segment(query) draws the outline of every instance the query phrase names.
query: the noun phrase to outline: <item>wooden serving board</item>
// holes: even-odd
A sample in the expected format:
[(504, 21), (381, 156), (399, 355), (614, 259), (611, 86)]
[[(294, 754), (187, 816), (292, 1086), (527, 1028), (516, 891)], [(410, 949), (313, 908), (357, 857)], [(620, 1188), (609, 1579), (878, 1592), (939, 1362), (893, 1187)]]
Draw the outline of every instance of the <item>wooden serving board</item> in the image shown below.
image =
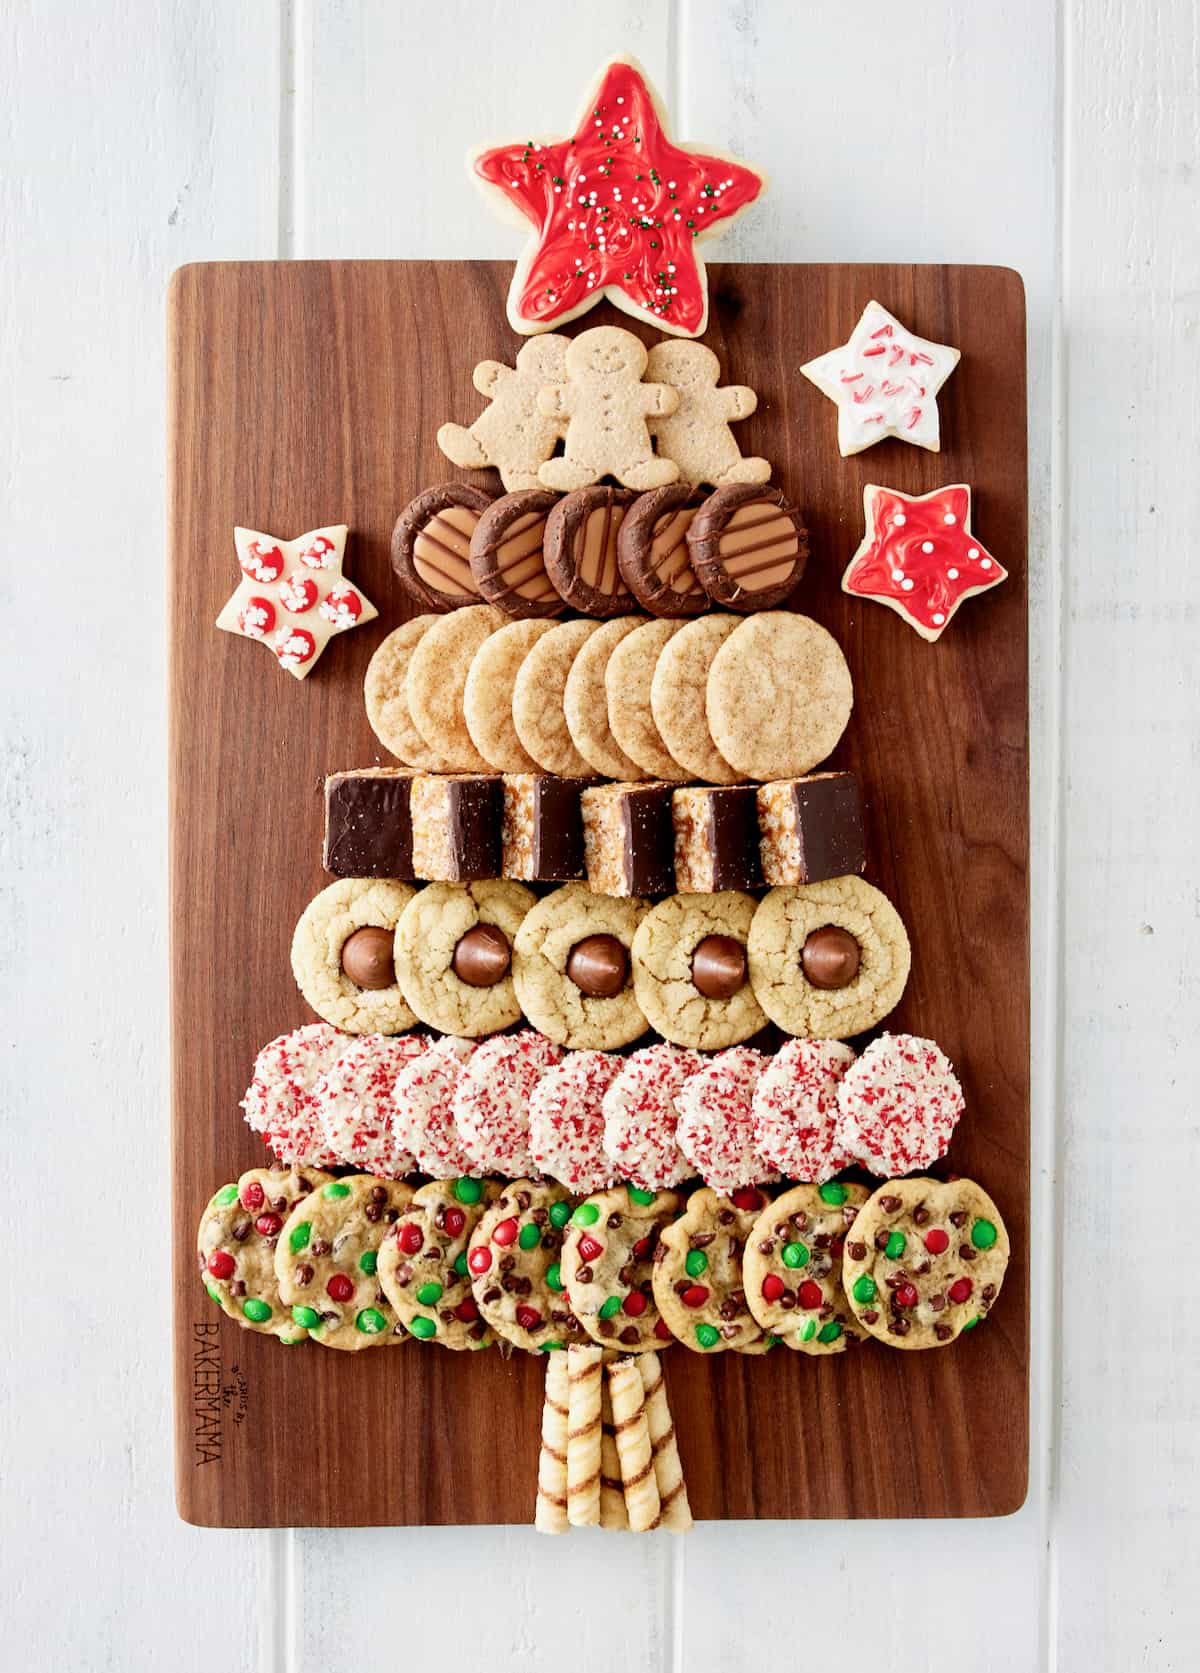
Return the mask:
[[(544, 1365), (539, 1358), (454, 1354), (417, 1344), (350, 1355), (243, 1332), (213, 1309), (195, 1275), (194, 1231), (209, 1195), (264, 1155), (237, 1108), (258, 1047), (311, 1018), (290, 977), (293, 923), (321, 886), (322, 786), (327, 772), (382, 759), (362, 708), (361, 685), (371, 652), (408, 612), (389, 568), (389, 534), (398, 511), (419, 489), (457, 474), (434, 445), (438, 424), (480, 411), (469, 373), (486, 356), (510, 362), (516, 344), (503, 316), (508, 263), (348, 263), (193, 265), (176, 275), (170, 300), (173, 1158), (177, 1501), (182, 1517), (205, 1526), (524, 1523), (532, 1516)], [(700, 1519), (1005, 1515), (1024, 1501), (1028, 1458), (1028, 925), (1025, 317), (1022, 281), (1011, 270), (967, 267), (712, 265), (709, 342), (732, 381), (757, 389), (758, 412), (736, 430), (744, 452), (766, 455), (806, 515), (813, 555), (793, 603), (828, 626), (845, 650), (856, 684), (854, 717), (831, 764), (858, 772), (868, 806), (868, 877), (898, 903), (913, 942), (912, 980), (889, 1027), (937, 1038), (959, 1069), (969, 1106), (943, 1169), (979, 1178), (1000, 1205), (1015, 1252), (1002, 1298), (986, 1325), (944, 1351), (905, 1354), (871, 1343), (846, 1356), (701, 1357), (675, 1347), (664, 1361), (693, 1508)], [(1007, 585), (965, 604), (938, 645), (928, 645), (890, 610), (843, 596), (839, 577), (862, 532), (862, 485), (874, 481), (915, 493), (958, 481), (973, 485), (975, 529), (1011, 572)], [(280, 671), (265, 648), (213, 630), (213, 620), (238, 579), (231, 530), (240, 522), (287, 537), (340, 520), (352, 525), (348, 572), (379, 608), (381, 620), (335, 641), (302, 685)], [(843, 340), (872, 296), (922, 335), (960, 347), (963, 359), (941, 394), (942, 455), (888, 441), (849, 461), (837, 455), (835, 408), (799, 375), (800, 364)], [(605, 305), (566, 329), (629, 320)]]

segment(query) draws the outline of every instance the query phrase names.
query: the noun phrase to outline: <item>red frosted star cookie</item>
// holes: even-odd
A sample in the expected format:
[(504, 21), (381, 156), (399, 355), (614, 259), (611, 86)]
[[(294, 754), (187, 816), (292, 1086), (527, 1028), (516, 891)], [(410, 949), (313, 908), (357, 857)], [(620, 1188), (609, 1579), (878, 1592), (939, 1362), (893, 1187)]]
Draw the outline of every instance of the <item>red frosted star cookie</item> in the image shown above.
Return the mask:
[(967, 485), (946, 486), (924, 496), (912, 497), (892, 489), (869, 484), (864, 490), (865, 536), (843, 576), (842, 587), (847, 594), (875, 600), (897, 611), (925, 640), (936, 642), (965, 598), (992, 588), (1007, 578), (1007, 572), (970, 531), (971, 491)]
[(763, 188), (763, 175), (737, 161), (675, 144), (667, 137), (661, 106), (638, 64), (621, 58), (606, 64), (584, 105), (572, 138), (480, 148), (472, 157), (473, 174), (505, 210), (533, 223), (536, 232), (516, 266), (506, 306), (512, 329), (527, 335), (547, 330), (582, 313), (606, 296), (627, 312), (675, 335), (700, 336), (706, 328), (708, 307), (705, 267), (694, 251), (694, 241), (753, 202)]
[(375, 619), (378, 611), (362, 593), (345, 581), (342, 570), (348, 526), (340, 525), (314, 530), (287, 542), (251, 529), (235, 528), (235, 547), (243, 579), (218, 616), (216, 626), (224, 631), (266, 643), (284, 669), (300, 680), (307, 677), (331, 637)]

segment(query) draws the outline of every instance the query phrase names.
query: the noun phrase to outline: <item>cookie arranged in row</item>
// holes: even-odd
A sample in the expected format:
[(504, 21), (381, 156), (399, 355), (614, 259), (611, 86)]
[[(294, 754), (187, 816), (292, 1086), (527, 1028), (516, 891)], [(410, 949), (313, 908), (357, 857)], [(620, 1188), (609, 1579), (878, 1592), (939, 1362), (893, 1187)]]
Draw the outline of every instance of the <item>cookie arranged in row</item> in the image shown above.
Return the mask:
[(676, 1044), (716, 1051), (750, 1038), (770, 1021), (794, 1036), (839, 1039), (864, 1033), (896, 1008), (908, 978), (911, 955), (904, 924), (886, 896), (859, 877), (849, 876), (809, 885), (771, 889), (760, 901), (742, 891), (672, 895), (654, 905), (638, 896), (596, 893), (584, 884), (569, 883), (540, 899), (517, 882), (434, 883), (420, 890), (391, 880), (343, 878), (325, 888), (308, 904), (294, 931), (291, 959), (297, 985), (319, 1017), (348, 1033), (398, 1035), (419, 1021), (442, 1032), (474, 1038), (498, 1033), (525, 1018), (550, 1039), (574, 1049), (617, 1049), (651, 1029)]

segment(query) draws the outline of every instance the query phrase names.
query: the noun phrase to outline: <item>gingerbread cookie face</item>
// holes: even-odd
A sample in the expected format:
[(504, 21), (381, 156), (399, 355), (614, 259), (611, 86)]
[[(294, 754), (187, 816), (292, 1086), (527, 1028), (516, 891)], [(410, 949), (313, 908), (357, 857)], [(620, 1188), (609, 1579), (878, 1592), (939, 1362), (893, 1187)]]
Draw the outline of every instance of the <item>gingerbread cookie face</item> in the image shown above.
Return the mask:
[(783, 603), (803, 575), (808, 555), (808, 535), (798, 511), (780, 488), (743, 483), (718, 488), (702, 505), (688, 530), (688, 544), (693, 567), (713, 603), (740, 613), (767, 610)]
[(480, 1312), (472, 1292), (466, 1252), (471, 1235), (501, 1188), (496, 1182), (462, 1178), (431, 1182), (419, 1188), (382, 1241), (378, 1259), (378, 1278), (398, 1319), (412, 1337), (456, 1350), (475, 1350), (490, 1346), (496, 1339)]
[(812, 619), (788, 612), (771, 611), (748, 617), (717, 650), (710, 669), (706, 694), (707, 719), (714, 744), (733, 767), (749, 778), (761, 781), (799, 776), (809, 772), (832, 752), (846, 727), (853, 704), (853, 686), (846, 661), (834, 638)]
[(892, 1347), (918, 1349), (944, 1346), (985, 1319), (999, 1295), (1010, 1255), (1009, 1238), (995, 1203), (979, 1185), (964, 1178), (945, 1184), (926, 1177), (886, 1182), (862, 1207), (846, 1235), (842, 1284), (850, 1306), (863, 1328)]
[(281, 1228), (275, 1254), (275, 1270), (282, 1302), (292, 1310), (292, 1319), (325, 1346), (350, 1351), (409, 1340), (378, 1281), (378, 1253), (384, 1237), (412, 1198), (411, 1188), (399, 1181), (385, 1181), (361, 1175), (328, 1182), (297, 1205)]
[(403, 883), (377, 878), (343, 878), (329, 885), (310, 902), (296, 925), (291, 948), (291, 965), (298, 987), (311, 1008), (332, 1025), (350, 1034), (397, 1034), (412, 1026), (416, 1019), (397, 982), (393, 956), (394, 933), (401, 914), (417, 891)]
[(748, 1236), (743, 1261), (744, 1286), (750, 1310), (763, 1328), (794, 1348), (811, 1355), (839, 1353), (866, 1334), (852, 1312), (842, 1290), (842, 1251), (848, 1229), (869, 1194), (862, 1185), (833, 1181), (820, 1186), (803, 1183), (784, 1193), (764, 1209)]
[(520, 1178), (504, 1186), (500, 1195), (490, 1204), (470, 1238), (467, 1257), (474, 1298), (484, 1319), (499, 1336), (525, 1351), (548, 1352), (590, 1341), (571, 1309), (561, 1277), (562, 1236), (572, 1211), (571, 1199), (560, 1185)]
[(762, 1333), (748, 1307), (743, 1274), (743, 1252), (752, 1228), (768, 1201), (766, 1192), (751, 1187), (741, 1188), (728, 1197), (705, 1186), (692, 1194), (682, 1215), (662, 1228), (654, 1258), (652, 1292), (663, 1319), (677, 1340), (696, 1353), (711, 1353), (746, 1348), (758, 1342)]
[(570, 607), (589, 617), (611, 618), (633, 611), (637, 602), (626, 587), (618, 563), (618, 539), (626, 513), (637, 496), (630, 490), (597, 485), (570, 492), (555, 505), (547, 520), (545, 546), (546, 566), (554, 587)]
[(652, 1192), (635, 1187), (619, 1186), (589, 1197), (575, 1208), (564, 1237), (560, 1271), (575, 1315), (586, 1332), (600, 1344), (632, 1353), (658, 1350), (674, 1341), (655, 1304), (652, 1274), (656, 1248), (663, 1228), (673, 1222), (683, 1208), (683, 1198), (675, 1191)]
[(637, 1000), (630, 966), (630, 948), (647, 904), (642, 899), (596, 895), (584, 884), (569, 884), (542, 899), (526, 916), (514, 943), (514, 976), (517, 998), (528, 1021), (550, 1039), (573, 1049), (615, 1050), (644, 1034), (648, 1022)]
[(429, 488), (415, 498), (402, 512), (394, 528), (391, 551), (393, 568), (407, 597), (419, 607), (441, 613), (479, 602), (480, 592), (469, 561), (470, 542), (481, 516), (492, 502), (492, 496), (480, 488), (453, 482)]
[(646, 377), (673, 387), (679, 399), (673, 415), (650, 422), (660, 453), (678, 464), (681, 480), (694, 487), (706, 482), (718, 487), (734, 483), (764, 484), (770, 479), (771, 465), (765, 458), (743, 457), (729, 425), (750, 416), (757, 408), (757, 396), (751, 388), (733, 385), (718, 387), (722, 370), (717, 356), (703, 344), (678, 340), (657, 342), (649, 351)]
[(675, 481), (680, 473), (672, 461), (654, 456), (647, 421), (650, 416), (664, 416), (674, 411), (679, 399), (669, 386), (643, 382), (648, 353), (638, 337), (617, 327), (595, 327), (573, 338), (565, 354), (566, 384), (547, 388), (539, 396), (539, 409), (545, 416), (567, 419), (563, 454), (542, 464), (537, 475), (542, 486), (566, 493), (597, 483), (604, 475), (613, 475), (624, 487), (643, 491)]
[(550, 617), (561, 613), (565, 605), (548, 574), (544, 552), (548, 517), (558, 503), (555, 494), (541, 488), (526, 488), (497, 500), (481, 520), (471, 542), (471, 567), (481, 596), (509, 617), (524, 618)]
[(427, 743), (414, 722), (407, 695), (407, 672), (414, 650), (424, 635), (440, 618), (434, 614), (416, 616), (388, 635), (377, 648), (369, 663), (364, 686), (366, 712), (371, 728), (383, 746), (407, 765), (425, 772), (447, 772), (451, 764)]
[(494, 880), (463, 884), (433, 883), (415, 895), (405, 908), (396, 928), (395, 953), (397, 974), (406, 1000), (421, 1021), (445, 1034), (476, 1038), (502, 1031), (520, 1020), (521, 1012), (511, 972), (512, 947), (521, 923), (535, 902), (534, 894), (517, 882)]
[(654, 617), (691, 617), (707, 611), (710, 602), (694, 571), (687, 545), (687, 532), (703, 497), (685, 480), (645, 493), (636, 499), (623, 520), (618, 537), (618, 561), (624, 581), (642, 608)]
[(911, 957), (907, 934), (898, 913), (886, 896), (859, 877), (849, 876), (798, 887), (781, 887), (771, 890), (758, 905), (747, 940), (751, 980), (757, 1000), (772, 1021), (795, 1036), (845, 1039), (866, 1031), (890, 1013), (900, 1001), (908, 978)]
[(746, 942), (756, 905), (753, 897), (733, 891), (711, 894), (675, 895), (653, 907), (640, 921), (633, 945), (634, 986), (638, 1002), (650, 1026), (674, 1044), (706, 1050), (719, 1050), (746, 1040), (767, 1022), (749, 983)]
[(291, 1211), (331, 1177), (318, 1169), (252, 1169), (216, 1192), (206, 1209), (198, 1230), (197, 1248), (200, 1277), (211, 1299), (243, 1328), (276, 1336), (287, 1346), (306, 1340), (308, 1331), (296, 1323), (281, 1301), (275, 1271), (275, 1254), (280, 1232)]

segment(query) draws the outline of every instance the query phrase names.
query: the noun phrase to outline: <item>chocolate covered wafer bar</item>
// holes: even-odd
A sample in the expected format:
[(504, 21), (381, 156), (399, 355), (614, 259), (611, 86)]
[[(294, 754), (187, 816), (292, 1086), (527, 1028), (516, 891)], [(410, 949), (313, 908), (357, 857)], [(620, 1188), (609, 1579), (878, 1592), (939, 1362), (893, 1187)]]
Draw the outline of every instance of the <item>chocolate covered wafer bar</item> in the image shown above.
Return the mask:
[(499, 776), (462, 774), (458, 775), (415, 775), (410, 794), (413, 875), (422, 880), (458, 882), (497, 878), (500, 874), (500, 836), (502, 817), (502, 790)]
[(584, 877), (584, 854), (581, 793), (591, 780), (532, 774), (506, 774), (503, 778), (503, 801), (501, 877), (531, 881), (569, 881)]
[(588, 882), (593, 892), (616, 896), (638, 896), (671, 893), (674, 889), (671, 801), (673, 785), (660, 781), (605, 784), (584, 789), (581, 797), (585, 864)]
[(618, 563), (625, 582), (643, 608), (653, 615), (670, 618), (699, 615), (708, 609), (710, 601), (693, 568), (686, 537), (704, 496), (687, 483), (676, 483), (639, 495), (620, 524), (617, 542)]
[(784, 601), (803, 573), (808, 555), (808, 535), (797, 510), (778, 487), (742, 483), (719, 488), (705, 500), (692, 521), (687, 537), (693, 567), (711, 601), (741, 614), (768, 609)]
[(565, 605), (548, 574), (543, 550), (548, 516), (558, 502), (558, 496), (544, 489), (523, 489), (503, 496), (494, 502), (480, 519), (471, 540), (470, 566), (481, 597), (512, 618), (550, 617), (561, 613)]
[(861, 794), (857, 779), (851, 772), (827, 772), (760, 785), (756, 791), (760, 834), (760, 853), (764, 880), (769, 886), (805, 884), (862, 872), (865, 865), (864, 826)]
[(762, 886), (756, 787), (749, 785), (715, 787), (696, 785), (675, 789), (672, 798), (675, 886), (680, 893), (709, 893), (726, 890), (751, 890)]
[(561, 499), (547, 518), (545, 542), (546, 567), (556, 590), (570, 606), (586, 616), (605, 618), (627, 614), (637, 609), (636, 600), (626, 586), (618, 562), (618, 539), (623, 520), (636, 495), (629, 489), (597, 485), (577, 489)]
[(325, 834), (323, 862), (326, 870), (339, 877), (382, 877), (403, 880), (414, 879), (410, 803), (412, 773), (402, 769), (376, 768), (348, 771), (328, 776), (325, 783)]
[(480, 517), (492, 503), (492, 495), (480, 488), (452, 481), (423, 491), (403, 510), (394, 528), (391, 551), (393, 567), (408, 597), (422, 608), (443, 612), (479, 602), (479, 589), (473, 577), (469, 557), (470, 540)]

